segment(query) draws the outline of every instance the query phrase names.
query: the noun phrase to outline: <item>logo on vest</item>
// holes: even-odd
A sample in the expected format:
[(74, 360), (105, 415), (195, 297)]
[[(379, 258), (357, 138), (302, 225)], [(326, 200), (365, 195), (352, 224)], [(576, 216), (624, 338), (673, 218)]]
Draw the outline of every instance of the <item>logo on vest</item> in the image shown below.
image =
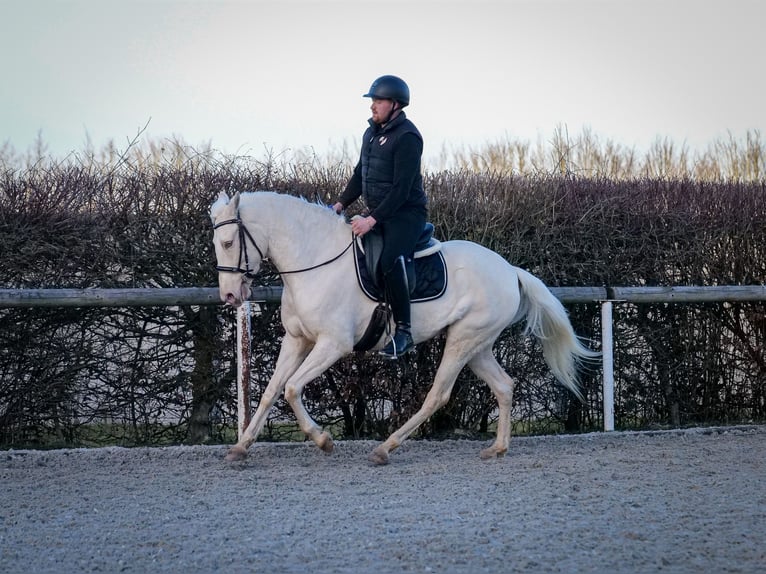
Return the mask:
[(379, 140), (379, 144), (380, 146), (384, 145), (387, 141), (387, 136), (380, 136)]

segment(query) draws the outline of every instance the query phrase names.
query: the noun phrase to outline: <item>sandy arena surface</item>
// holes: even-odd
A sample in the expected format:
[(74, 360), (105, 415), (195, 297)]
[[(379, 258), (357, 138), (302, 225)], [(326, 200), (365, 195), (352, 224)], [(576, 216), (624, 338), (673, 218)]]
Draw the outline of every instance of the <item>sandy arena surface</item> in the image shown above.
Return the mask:
[(607, 433), (514, 439), (507, 457), (482, 462), (477, 455), (489, 442), (463, 441), (409, 441), (393, 454), (389, 466), (373, 467), (365, 458), (377, 442), (340, 440), (329, 457), (309, 443), (255, 443), (246, 462), (224, 463), (225, 447), (118, 448), (0, 452), (0, 573), (136, 572), (203, 573), (217, 572), (386, 574), (403, 572), (476, 574), (525, 572), (683, 573), (766, 572), (766, 426), (753, 426), (640, 433)]

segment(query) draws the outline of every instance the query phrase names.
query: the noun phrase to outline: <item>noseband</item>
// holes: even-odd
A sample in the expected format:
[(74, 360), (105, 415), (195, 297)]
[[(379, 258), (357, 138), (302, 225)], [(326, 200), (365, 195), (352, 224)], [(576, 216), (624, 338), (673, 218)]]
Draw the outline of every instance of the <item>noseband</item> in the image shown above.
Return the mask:
[[(265, 257), (250, 233), (244, 225), (239, 217), (227, 220), (217, 223), (213, 227), (214, 230), (226, 225), (235, 224), (238, 226), (240, 245), (240, 250), (238, 262), (236, 267), (224, 266), (216, 265), (216, 270), (220, 272), (240, 273), (250, 280), (256, 276), (250, 266), (245, 239), (247, 238), (256, 249), (262, 261)], [(245, 266), (243, 269), (242, 265), (243, 258)]]

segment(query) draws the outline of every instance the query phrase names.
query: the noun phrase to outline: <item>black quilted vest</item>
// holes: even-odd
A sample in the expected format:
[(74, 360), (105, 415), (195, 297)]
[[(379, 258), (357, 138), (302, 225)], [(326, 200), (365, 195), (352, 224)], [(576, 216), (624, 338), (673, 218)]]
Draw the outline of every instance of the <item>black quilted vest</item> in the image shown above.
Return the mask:
[[(393, 184), (394, 170), (394, 152), (399, 138), (404, 134), (413, 133), (422, 141), (422, 137), (414, 124), (402, 113), (382, 128), (370, 120), (370, 126), (364, 133), (361, 154), (362, 193), (365, 201), (370, 210), (375, 209), (391, 189)], [(423, 187), (422, 175), (419, 169), (417, 175), (408, 194), (405, 205), (425, 205), (427, 201)]]

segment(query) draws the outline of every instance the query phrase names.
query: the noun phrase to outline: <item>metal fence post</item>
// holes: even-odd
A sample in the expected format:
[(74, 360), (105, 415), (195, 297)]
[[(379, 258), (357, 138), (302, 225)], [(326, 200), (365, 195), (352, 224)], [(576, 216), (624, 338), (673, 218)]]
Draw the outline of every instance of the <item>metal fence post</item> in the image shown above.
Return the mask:
[(603, 405), (604, 427), (605, 431), (614, 431), (614, 381), (613, 358), (613, 334), (612, 301), (601, 301), (602, 352), (603, 384)]
[(240, 440), (250, 422), (250, 367), (251, 345), (251, 301), (245, 301), (237, 310), (237, 393), (238, 437)]

